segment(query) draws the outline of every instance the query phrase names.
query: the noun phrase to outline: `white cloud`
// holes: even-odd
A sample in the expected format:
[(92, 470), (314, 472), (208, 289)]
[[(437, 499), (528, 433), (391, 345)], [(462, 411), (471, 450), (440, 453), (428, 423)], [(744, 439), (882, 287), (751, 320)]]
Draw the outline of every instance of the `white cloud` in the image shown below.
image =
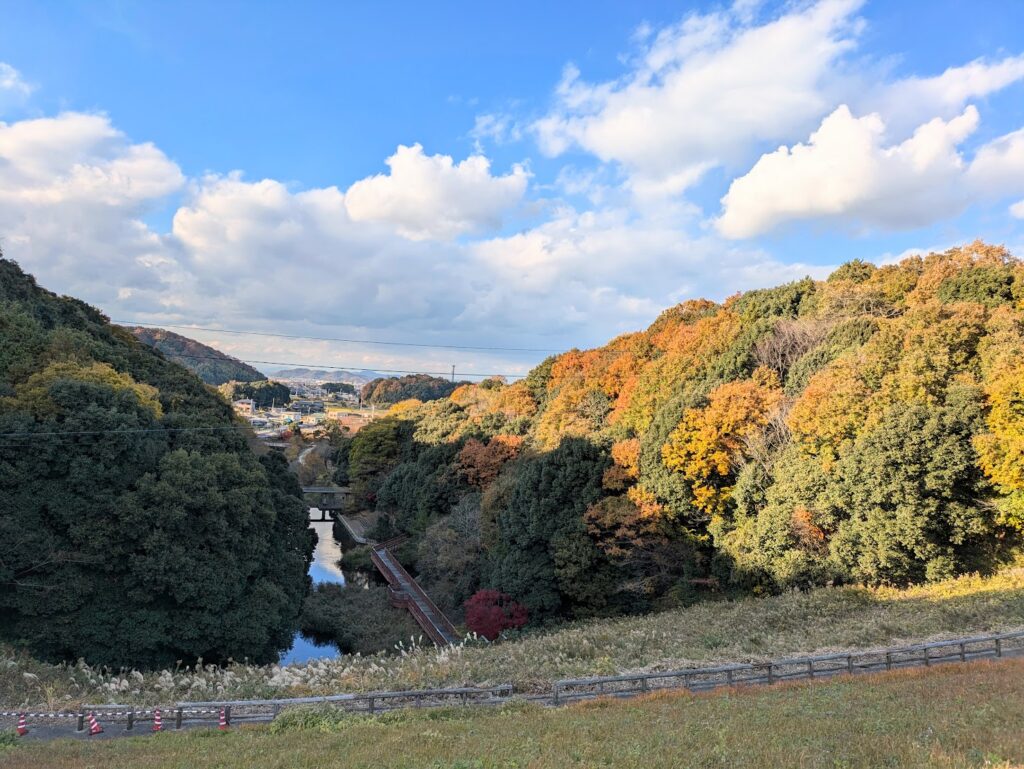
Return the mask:
[(733, 181), (723, 200), (723, 213), (717, 221), (718, 230), (730, 238), (752, 237), (791, 219), (830, 218), (885, 228), (917, 227), (959, 212), (972, 199), (964, 181), (965, 163), (956, 147), (978, 127), (978, 111), (971, 106), (949, 122), (937, 118), (919, 126), (910, 139), (890, 147), (883, 144), (885, 124), (877, 114), (856, 118), (845, 105), (840, 107), (824, 120), (807, 144), (784, 147), (763, 156), (746, 175)]
[(782, 282), (813, 274), (826, 274), (828, 268), (780, 263), (758, 249), (737, 248), (711, 236), (692, 237), (676, 223), (639, 218), (624, 208), (579, 212), (567, 206), (539, 226), (515, 235), (479, 242), (472, 246), (479, 273), (492, 275), (487, 284), (479, 286), (463, 317), (494, 323), (511, 323), (533, 327), (566, 327), (582, 334), (599, 325), (603, 339), (620, 332), (642, 327), (668, 305), (696, 295), (721, 299), (738, 290)]
[(162, 239), (144, 225), (140, 218), (164, 197), (180, 188), (185, 180), (177, 166), (151, 144), (133, 144), (103, 116), (68, 112), (58, 116), (0, 125), (0, 232), (5, 252), (31, 266), (43, 280), (58, 284), (63, 291), (101, 301), (114, 296), (114, 284), (152, 286), (162, 284), (161, 273), (150, 266), (166, 250)]
[(983, 144), (967, 162), (959, 146), (976, 131), (980, 115), (973, 105), (948, 121), (937, 117), (917, 127), (911, 137), (900, 143), (886, 144), (887, 125), (877, 113), (856, 118), (844, 104), (828, 117), (806, 143), (778, 149), (762, 156), (747, 174), (734, 180), (722, 200), (723, 210), (716, 222), (718, 230), (729, 239), (757, 236), (789, 221), (811, 219), (841, 221), (858, 227), (878, 229), (906, 229), (925, 225), (957, 215), (973, 203), (999, 199), (1024, 192), (1024, 128)]
[(750, 26), (752, 4), (739, 3), (735, 14), (694, 15), (661, 31), (640, 55), (631, 72), (620, 80), (591, 84), (581, 81), (577, 68), (569, 66), (557, 91), (557, 108), (532, 125), (543, 151), (556, 156), (576, 144), (604, 161), (622, 164), (641, 189), (678, 193), (713, 165), (737, 160), (758, 142), (783, 140), (807, 130), (831, 108), (825, 90), (842, 55), (851, 49), (859, 25), (853, 15), (861, 3), (856, 0), (823, 0), (812, 6), (783, 16), (761, 26)]
[(491, 176), (489, 160), (481, 155), (472, 155), (456, 165), (449, 155), (425, 155), (420, 144), (411, 147), (399, 146), (395, 154), (386, 160), (391, 174), (374, 176), (354, 183), (347, 191), (345, 197), (348, 214), (354, 221), (382, 221), (391, 223), (405, 237), (413, 240), (450, 239), (466, 233), (500, 226), (503, 216), (520, 201), (527, 187), (528, 175), (522, 166), (516, 165), (508, 175)]
[[(334, 187), (294, 192), (276, 180), (245, 181), (237, 175), (205, 178), (196, 187), (190, 200), (174, 216), (172, 235), (181, 248), (198, 294), (221, 303), (201, 311), (244, 317), (258, 307), (272, 317), (287, 319), (316, 318), (318, 322), (363, 326), (411, 326), (450, 321), (465, 295), (456, 276), (458, 251), (446, 251), (447, 260), (433, 243), (413, 243), (394, 234), (386, 225), (353, 222), (347, 213), (345, 196)], [(206, 302), (193, 302), (193, 312)]]
[(481, 145), (484, 140), (490, 140), (497, 144), (505, 144), (511, 142), (519, 141), (523, 135), (523, 127), (512, 115), (505, 113), (488, 113), (476, 115), (473, 126), (468, 135), (474, 139), (479, 153)]
[(942, 74), (930, 77), (913, 76), (899, 80), (881, 88), (865, 85), (861, 96), (853, 101), (865, 111), (876, 111), (885, 117), (887, 130), (892, 134), (900, 135), (932, 117), (950, 118), (959, 113), (973, 100), (988, 96), (1024, 79), (1024, 54), (992, 62), (979, 59), (961, 66), (947, 68)]
[(1010, 206), (1010, 212), (1013, 217), (1020, 219), (1024, 219), (1024, 200), (1023, 200)]
[(66, 113), (57, 117), (21, 121), (10, 125), (0, 123), (0, 154), (6, 161), (0, 168), (0, 200), (10, 201), (15, 198), (27, 203), (42, 205), (77, 200), (112, 206), (132, 205), (168, 194), (183, 186), (184, 178), (177, 166), (152, 144), (130, 144), (122, 133), (113, 128), (106, 116), (77, 113)]
[(34, 89), (23, 78), (18, 70), (6, 63), (0, 61), (0, 91), (6, 91), (23, 96), (28, 96)]
[(1009, 194), (1014, 194), (1024, 190), (1024, 128), (998, 138), (979, 148), (971, 164), (969, 175), (970, 182), (979, 192), (990, 197), (998, 197)]
[[(736, 289), (800, 277), (813, 267), (780, 264), (757, 249), (732, 247), (711, 236), (692, 237), (674, 218), (648, 219), (614, 203), (596, 211), (557, 210), (549, 220), (514, 236), (466, 243), (417, 242), (397, 234), (392, 221), (355, 221), (349, 212), (350, 196), (335, 187), (296, 190), (274, 179), (247, 180), (240, 174), (210, 175), (182, 185), (182, 172), (155, 147), (131, 142), (102, 116), (69, 114), (0, 127), (0, 229), (6, 256), (17, 259), (46, 286), (96, 303), (115, 318), (256, 329), (322, 336), (411, 338), (423, 342), (554, 347), (601, 342), (622, 331), (642, 327), (667, 305), (696, 293), (721, 297)], [(249, 359), (389, 368), (446, 368), (454, 361), (461, 371), (519, 371), (523, 358), (445, 351), (397, 351), (302, 342), (238, 339), (229, 350)], [(143, 218), (175, 191), (185, 194), (166, 233), (146, 225)], [(728, 280), (718, 278), (724, 264)]]

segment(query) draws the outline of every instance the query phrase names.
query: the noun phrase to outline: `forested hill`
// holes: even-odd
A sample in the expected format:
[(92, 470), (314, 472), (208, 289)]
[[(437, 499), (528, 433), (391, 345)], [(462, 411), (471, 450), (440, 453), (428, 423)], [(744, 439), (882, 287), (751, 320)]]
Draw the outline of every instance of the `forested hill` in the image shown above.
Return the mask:
[(463, 381), (455, 382), (442, 378), (425, 374), (413, 374), (400, 377), (382, 377), (374, 379), (363, 386), (360, 393), (363, 402), (375, 405), (391, 405), (401, 401), (414, 399), (425, 402), (447, 397), (458, 387), (469, 383)]
[(994, 567), (1017, 547), (1024, 515), (1024, 265), (1001, 248), (978, 244), (880, 267), (854, 260), (821, 282), (809, 279), (734, 296), (721, 303), (694, 299), (667, 310), (646, 330), (620, 336), (601, 348), (550, 357), (519, 382), (463, 385), (447, 397), (367, 426), (341, 451), (358, 504), (382, 511), (391, 530), (413, 533), (420, 544), (408, 553), (426, 585), (451, 608), (480, 588), (497, 588), (527, 605), (533, 619), (619, 612), (694, 600), (706, 589), (771, 590), (836, 582), (909, 583)]
[(47, 292), (13, 262), (0, 259), (0, 585), (0, 638), (47, 659), (142, 667), (174, 665), (176, 661), (273, 660), (290, 644), (308, 582), (306, 574), (312, 546), (300, 489), (281, 455), (255, 456), (226, 402), (188, 370), (168, 360), (82, 302)]
[(168, 330), (156, 328), (133, 327), (129, 329), (134, 336), (144, 343), (157, 349), (170, 359), (179, 363), (195, 373), (207, 384), (218, 386), (231, 381), (248, 382), (268, 379), (265, 375), (253, 367), (214, 348)]

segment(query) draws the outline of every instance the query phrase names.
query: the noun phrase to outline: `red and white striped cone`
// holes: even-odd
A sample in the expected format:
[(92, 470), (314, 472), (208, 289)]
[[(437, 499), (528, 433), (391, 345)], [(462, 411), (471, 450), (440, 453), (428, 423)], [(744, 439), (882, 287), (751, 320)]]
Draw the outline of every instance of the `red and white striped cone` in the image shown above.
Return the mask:
[(20, 713), (18, 718), (17, 729), (17, 736), (25, 736), (29, 731), (27, 727), (26, 721), (26, 717), (24, 713)]
[(152, 730), (154, 732), (158, 732), (163, 730), (161, 710), (157, 709), (154, 712), (154, 720)]
[(88, 717), (89, 721), (89, 735), (95, 735), (99, 734), (103, 732), (102, 728), (98, 722), (93, 712), (90, 712)]
[(226, 716), (226, 710), (222, 707), (220, 710), (218, 730), (224, 731), (228, 729), (228, 726)]

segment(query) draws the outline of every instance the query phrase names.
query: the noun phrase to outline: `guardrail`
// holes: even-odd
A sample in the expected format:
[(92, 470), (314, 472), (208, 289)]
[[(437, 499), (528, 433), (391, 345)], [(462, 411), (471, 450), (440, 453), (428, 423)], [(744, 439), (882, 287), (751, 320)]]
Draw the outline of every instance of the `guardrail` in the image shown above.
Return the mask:
[(633, 696), (660, 689), (683, 688), (693, 691), (702, 691), (726, 686), (749, 685), (767, 685), (786, 680), (822, 678), (842, 674), (850, 674), (926, 666), (939, 663), (1001, 657), (1008, 653), (1019, 654), (1024, 651), (1024, 630), (1003, 634), (956, 639), (881, 650), (783, 659), (764, 663), (752, 663), (589, 678), (558, 680), (553, 685), (551, 701), (556, 705), (575, 700), (606, 696)]
[(281, 710), (291, 707), (317, 705), (329, 705), (351, 712), (371, 715), (397, 709), (501, 704), (513, 696), (513, 684), (503, 684), (491, 687), (469, 687), (426, 689), (401, 691), (384, 691), (295, 698), (255, 700), (232, 700), (179, 703), (179, 707), (200, 709), (211, 708), (219, 713), (221, 708), (228, 709), (232, 718), (241, 721), (253, 721), (272, 720)]
[[(525, 699), (556, 706), (599, 697), (630, 697), (665, 689), (703, 691), (730, 686), (767, 685), (790, 680), (827, 678), (836, 675), (865, 673), (1024, 655), (1024, 630), (1006, 633), (962, 638), (875, 650), (781, 659), (772, 661), (587, 678), (555, 680), (549, 693), (528, 695)], [(73, 711), (33, 712), (11, 708), (0, 710), (0, 721), (24, 716), (40, 721), (76, 719), (78, 733), (85, 730), (85, 719), (90, 712), (106, 723), (125, 723), (129, 732), (141, 721), (153, 721), (157, 709), (173, 730), (192, 724), (216, 722), (221, 717), (225, 723), (271, 721), (285, 708), (314, 705), (328, 705), (356, 713), (373, 714), (398, 709), (502, 704), (516, 695), (512, 683), (495, 686), (447, 688), (343, 694), (297, 698), (195, 702), (178, 702), (171, 706), (85, 705)]]
[(513, 696), (513, 685), (505, 684), (491, 687), (468, 687), (358, 693), (294, 698), (252, 700), (224, 700), (201, 702), (181, 702), (166, 706), (135, 706), (119, 704), (85, 705), (74, 711), (52, 712), (37, 712), (13, 709), (0, 711), (0, 720), (13, 720), (23, 715), (35, 724), (54, 721), (73, 720), (76, 724), (75, 732), (84, 733), (87, 728), (86, 718), (92, 713), (105, 725), (124, 723), (126, 731), (132, 731), (144, 722), (154, 722), (158, 711), (167, 729), (179, 730), (189, 725), (223, 722), (225, 726), (240, 722), (265, 722), (273, 720), (282, 710), (292, 707), (318, 705), (329, 705), (350, 712), (371, 715), (397, 709), (492, 705), (501, 704)]

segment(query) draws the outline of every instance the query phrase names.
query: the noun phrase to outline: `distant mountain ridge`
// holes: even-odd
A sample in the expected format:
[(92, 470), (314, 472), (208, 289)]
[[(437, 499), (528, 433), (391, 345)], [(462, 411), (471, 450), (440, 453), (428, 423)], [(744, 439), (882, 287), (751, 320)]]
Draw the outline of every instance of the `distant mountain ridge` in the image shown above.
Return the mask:
[(248, 382), (266, 380), (267, 376), (253, 367), (214, 348), (179, 334), (160, 328), (133, 327), (129, 329), (134, 336), (145, 344), (158, 350), (168, 358), (184, 366), (198, 375), (205, 383), (216, 386), (232, 381)]
[(372, 371), (329, 370), (299, 367), (280, 370), (274, 373), (274, 379), (279, 380), (293, 379), (298, 380), (313, 380), (325, 382), (345, 382), (361, 386), (375, 379), (384, 377), (380, 373)]

